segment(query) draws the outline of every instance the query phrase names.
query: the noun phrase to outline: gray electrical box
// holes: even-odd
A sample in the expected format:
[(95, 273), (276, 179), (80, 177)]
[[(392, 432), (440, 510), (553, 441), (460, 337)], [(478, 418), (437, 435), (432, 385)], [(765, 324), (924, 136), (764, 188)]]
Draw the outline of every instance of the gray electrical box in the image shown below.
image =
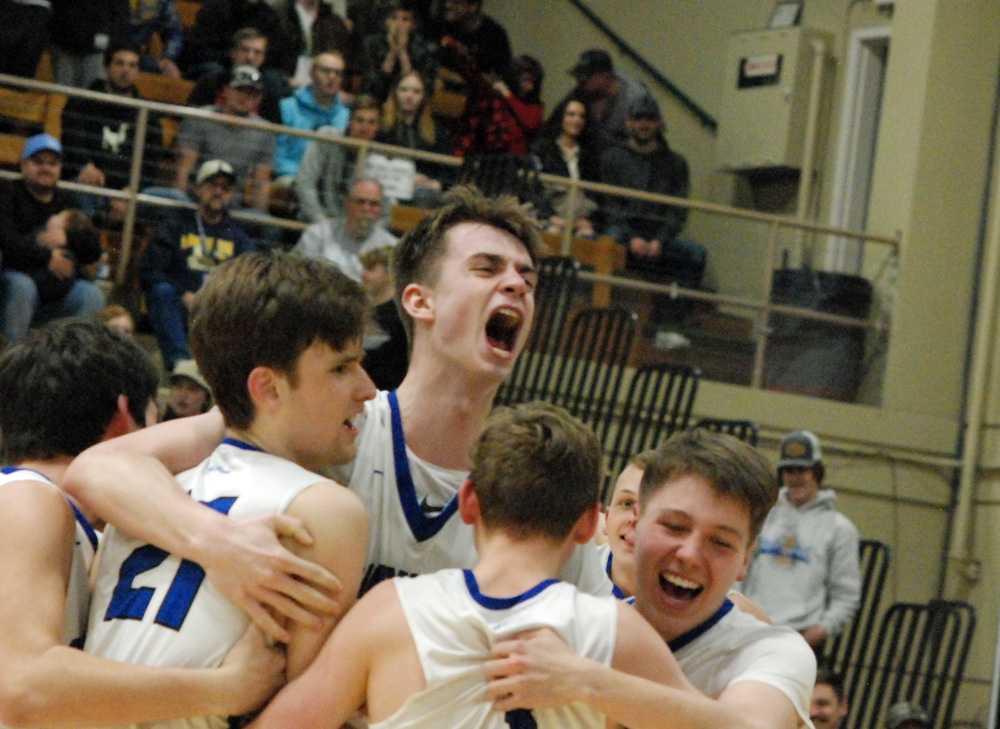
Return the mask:
[(823, 40), (829, 53), (830, 41), (827, 34), (798, 27), (743, 32), (732, 35), (728, 49), (717, 145), (717, 164), (720, 169), (736, 171), (770, 168), (801, 168), (810, 94), (810, 84), (813, 67), (813, 40)]

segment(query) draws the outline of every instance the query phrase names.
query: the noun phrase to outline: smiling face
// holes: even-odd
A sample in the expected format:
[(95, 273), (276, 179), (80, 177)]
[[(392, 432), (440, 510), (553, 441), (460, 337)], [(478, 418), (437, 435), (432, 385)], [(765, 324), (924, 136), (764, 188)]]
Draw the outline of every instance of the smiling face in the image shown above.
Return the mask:
[(572, 139), (577, 139), (583, 132), (586, 122), (586, 108), (582, 102), (578, 101), (570, 101), (566, 106), (563, 114), (562, 123), (562, 132)]
[(415, 321), (414, 352), (427, 345), (440, 357), (462, 370), (481, 373), (499, 382), (508, 374), (527, 339), (534, 313), (534, 293), (537, 275), (529, 253), (522, 242), (509, 233), (485, 224), (467, 222), (454, 225), (445, 235), (446, 246), (432, 279), (424, 284), (411, 284), (403, 293), (404, 304), (416, 293), (426, 305), (411, 313)]
[(781, 468), (782, 485), (787, 488), (787, 496), (789, 501), (796, 506), (803, 506), (814, 500), (818, 496), (819, 485), (813, 467), (800, 467), (793, 466)]
[[(613, 578), (620, 587), (623, 581), (633, 585), (635, 578), (635, 535), (638, 512), (638, 494), (643, 471), (638, 465), (630, 464), (622, 472), (616, 481), (611, 500), (606, 513), (606, 528), (609, 546), (614, 556), (613, 565)], [(625, 574), (624, 580), (619, 576)]]
[(750, 508), (735, 499), (719, 494), (704, 477), (694, 474), (685, 474), (676, 477), (659, 488), (644, 505), (637, 529), (638, 608), (665, 640), (672, 640), (704, 622), (722, 605), (732, 584), (743, 577), (750, 557)]
[(848, 703), (839, 699), (833, 687), (827, 683), (817, 683), (814, 688), (811, 701), (810, 717), (815, 729), (837, 729), (848, 712)]
[(375, 397), (375, 387), (361, 365), (363, 354), (360, 340), (353, 341), (342, 350), (336, 350), (318, 339), (304, 350), (296, 362), (294, 376), (279, 375), (278, 387), (283, 402), (280, 415), (287, 438), (286, 446), (290, 458), (303, 467), (314, 470), (348, 462), (355, 457), (357, 430), (352, 421), (363, 411), (364, 402)]

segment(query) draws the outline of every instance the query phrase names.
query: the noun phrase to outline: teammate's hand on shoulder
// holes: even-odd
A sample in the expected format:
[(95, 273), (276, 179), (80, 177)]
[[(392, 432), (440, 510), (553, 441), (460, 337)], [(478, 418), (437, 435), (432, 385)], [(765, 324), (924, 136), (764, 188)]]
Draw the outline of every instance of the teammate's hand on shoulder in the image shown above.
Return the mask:
[(219, 536), (203, 563), (208, 579), (229, 599), (236, 604), (274, 641), (287, 642), (290, 635), (274, 616), (280, 616), (313, 628), (320, 625), (320, 616), (336, 614), (341, 585), (336, 576), (317, 564), (297, 556), (281, 544), (281, 539), (292, 540), (306, 546), (312, 543), (312, 538), (299, 520), (287, 515), (279, 514), (242, 521), (227, 521), (226, 531)]
[(494, 701), (495, 710), (506, 711), (517, 709), (537, 709), (561, 706), (576, 700), (576, 690), (581, 683), (574, 677), (590, 661), (575, 654), (554, 631), (547, 628), (523, 633), (495, 645), (492, 653), (493, 659), (483, 664), (487, 679), (487, 696)]
[(223, 661), (222, 670), (227, 671), (232, 677), (232, 697), (233, 705), (230, 709), (230, 714), (239, 715), (249, 713), (259, 708), (275, 694), (285, 683), (285, 655), (282, 648), (267, 640), (263, 632), (251, 623), (240, 639), (230, 650)]

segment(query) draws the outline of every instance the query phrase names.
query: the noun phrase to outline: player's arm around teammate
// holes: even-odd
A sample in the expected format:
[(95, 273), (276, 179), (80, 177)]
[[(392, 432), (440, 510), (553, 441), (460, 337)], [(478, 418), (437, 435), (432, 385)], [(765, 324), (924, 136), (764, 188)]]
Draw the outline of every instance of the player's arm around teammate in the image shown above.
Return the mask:
[(180, 488), (172, 475), (201, 463), (223, 439), (224, 423), (217, 408), (205, 414), (167, 422), (91, 447), (73, 461), (63, 481), (63, 488), (84, 507), (120, 529), (203, 566), (210, 581), (243, 610), (272, 640), (287, 641), (291, 635), (274, 614), (319, 629), (322, 617), (344, 611), (334, 598), (341, 593), (341, 582), (318, 564), (297, 556), (286, 547), (294, 543), (309, 548), (314, 538), (298, 519), (282, 514), (251, 522), (237, 522), (192, 501)]

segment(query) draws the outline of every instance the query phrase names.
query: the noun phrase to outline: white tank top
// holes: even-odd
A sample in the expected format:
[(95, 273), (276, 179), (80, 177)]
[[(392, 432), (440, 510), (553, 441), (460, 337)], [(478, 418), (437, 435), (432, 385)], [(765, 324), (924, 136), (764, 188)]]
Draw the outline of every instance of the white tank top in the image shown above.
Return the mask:
[[(248, 617), (204, 579), (202, 567), (127, 536), (109, 526), (96, 582), (85, 648), (88, 652), (115, 660), (151, 666), (198, 667), (217, 667), (247, 627)], [(282, 513), (304, 489), (325, 479), (293, 463), (228, 437), (201, 465), (178, 476), (179, 483), (195, 499), (220, 512), (239, 519)], [(143, 724), (139, 726), (199, 729), (227, 727), (227, 717), (197, 717), (189, 720)]]
[(553, 628), (575, 652), (609, 666), (613, 656), (617, 629), (617, 601), (584, 594), (568, 583), (548, 579), (516, 597), (495, 598), (482, 594), (471, 571), (454, 569), (417, 577), (393, 580), (419, 656), (427, 688), (409, 697), (394, 715), (369, 727), (373, 729), (492, 729), (541, 727), (555, 729), (604, 728), (605, 717), (582, 703), (538, 711), (495, 712), (486, 698), (482, 662), (488, 658), (494, 642), (522, 631), (543, 627)]

